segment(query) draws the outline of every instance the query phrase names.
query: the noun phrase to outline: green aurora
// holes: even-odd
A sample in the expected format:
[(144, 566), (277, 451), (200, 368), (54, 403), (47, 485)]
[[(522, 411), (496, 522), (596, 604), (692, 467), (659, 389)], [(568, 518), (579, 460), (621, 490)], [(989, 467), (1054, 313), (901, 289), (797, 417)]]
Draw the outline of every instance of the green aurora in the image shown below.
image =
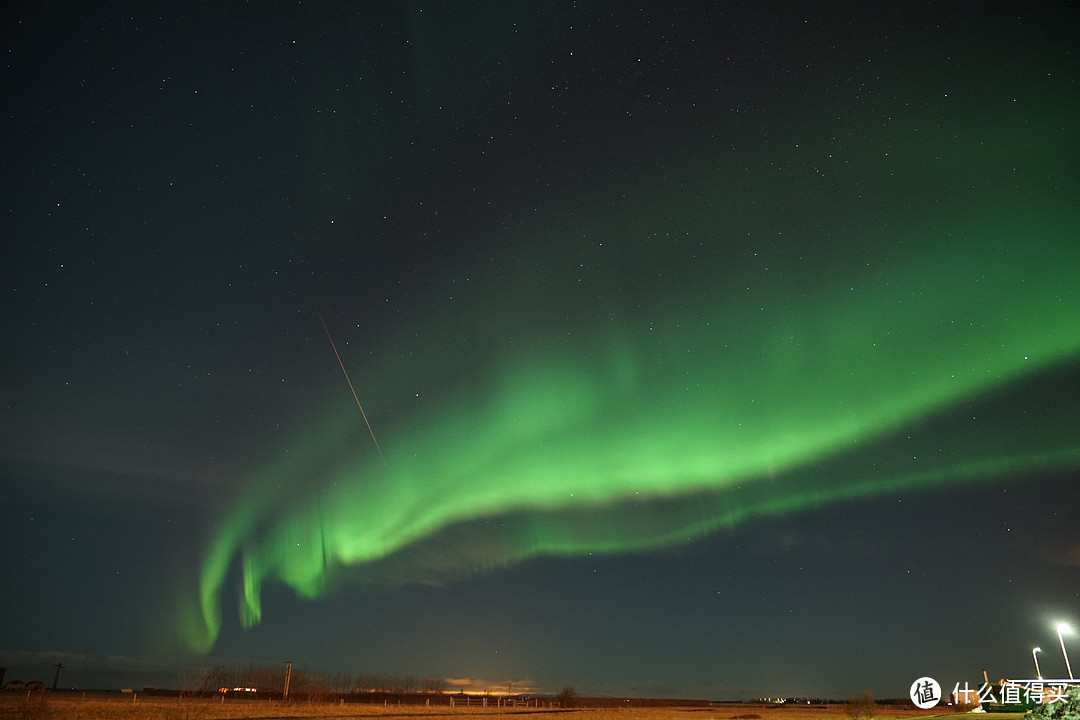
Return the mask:
[[(322, 415), (282, 447), (218, 524), (202, 566), (197, 600), (184, 612), (184, 636), (199, 652), (211, 649), (221, 628), (221, 601), (238, 557), (242, 574), (241, 617), (246, 627), (261, 621), (261, 590), (267, 582), (285, 583), (303, 597), (318, 598), (342, 577), (354, 582), (441, 582), (540, 556), (639, 551), (684, 543), (752, 518), (887, 493), (1057, 471), (1080, 463), (1080, 419), (1051, 388), (1029, 412), (1009, 415), (996, 403), (1023, 388), (1048, 386), (1080, 353), (1080, 210), (1067, 187), (1049, 192), (1034, 170), (1069, 154), (1050, 144), (1018, 146), (1005, 158), (943, 135), (919, 153), (946, 158), (933, 172), (920, 165), (880, 167), (880, 160), (853, 162), (827, 185), (807, 191), (799, 178), (778, 179), (763, 158), (741, 188), (718, 188), (706, 171), (685, 165), (688, 188), (676, 197), (656, 183), (620, 203), (600, 197), (556, 200), (548, 217), (577, 216), (574, 242), (564, 241), (566, 221), (540, 221), (516, 270), (450, 272), (443, 309), (415, 312), (362, 359), (342, 353), (386, 457), (381, 461), (327, 348), (327, 376), (340, 384)], [(869, 172), (884, 199), (808, 227), (803, 220), (814, 205), (850, 207), (853, 188), (866, 186)], [(1015, 163), (1019, 180), (984, 183), (1002, 162)], [(768, 214), (769, 237), (785, 235), (783, 251), (759, 230)], [(767, 210), (750, 201), (782, 196)], [(682, 239), (662, 241), (666, 228)]]

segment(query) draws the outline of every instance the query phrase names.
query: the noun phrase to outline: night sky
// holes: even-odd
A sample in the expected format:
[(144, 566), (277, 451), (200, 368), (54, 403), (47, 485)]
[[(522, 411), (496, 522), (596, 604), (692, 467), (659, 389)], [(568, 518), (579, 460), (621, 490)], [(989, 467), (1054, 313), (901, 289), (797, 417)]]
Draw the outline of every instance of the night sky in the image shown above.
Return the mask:
[(1033, 675), (1032, 646), (1047, 677), (1066, 675), (1053, 622), (1080, 624), (1080, 290), (1080, 13), (1075, 3), (550, 2), (176, 3), (165, 11), (138, 3), (22, 3), (3, 12), (0, 359), (0, 662), (10, 679), (50, 681), (59, 661), (67, 688), (178, 686), (178, 676), (208, 665), (298, 665), (314, 671), (450, 677), (449, 688), (513, 687), (514, 691), (736, 699), (760, 695), (905, 696), (913, 679), (929, 674), (942, 684)]

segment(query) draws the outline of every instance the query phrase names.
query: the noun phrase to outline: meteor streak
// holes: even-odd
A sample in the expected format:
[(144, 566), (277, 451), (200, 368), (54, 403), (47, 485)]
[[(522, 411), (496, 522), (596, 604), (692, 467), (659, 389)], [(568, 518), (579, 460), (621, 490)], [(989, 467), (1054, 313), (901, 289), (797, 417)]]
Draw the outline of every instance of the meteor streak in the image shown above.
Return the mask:
[(349, 386), (350, 389), (363, 418), (375, 446), (381, 458), (383, 458), (380, 447), (364, 410), (358, 398), (357, 394), (330, 333), (323, 317), (316, 303), (313, 302), (321, 323)]

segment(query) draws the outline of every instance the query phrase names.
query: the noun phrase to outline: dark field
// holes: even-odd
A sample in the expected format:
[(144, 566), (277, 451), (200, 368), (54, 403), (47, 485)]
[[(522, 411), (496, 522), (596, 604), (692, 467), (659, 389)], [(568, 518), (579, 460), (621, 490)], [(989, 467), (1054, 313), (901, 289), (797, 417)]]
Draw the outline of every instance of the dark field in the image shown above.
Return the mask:
[[(266, 718), (408, 718), (441, 717), (454, 718), (553, 715), (562, 720), (849, 720), (845, 705), (809, 706), (783, 706), (752, 704), (721, 704), (708, 706), (562, 709), (546, 707), (458, 707), (394, 704), (281, 702), (277, 701), (210, 698), (166, 698), (122, 693), (2, 693), (0, 697), (0, 720), (260, 720)], [(920, 718), (956, 718), (958, 713), (945, 713), (892, 706), (878, 706), (873, 720), (902, 720)], [(1023, 713), (991, 714), (993, 720), (1012, 720), (1023, 717)]]

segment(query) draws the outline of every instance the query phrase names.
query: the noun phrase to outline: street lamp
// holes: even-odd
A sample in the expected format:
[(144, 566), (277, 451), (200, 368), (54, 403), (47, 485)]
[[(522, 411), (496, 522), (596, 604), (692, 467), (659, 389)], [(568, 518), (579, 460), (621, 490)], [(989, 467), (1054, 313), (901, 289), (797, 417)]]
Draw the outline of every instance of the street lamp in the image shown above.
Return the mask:
[(1041, 648), (1037, 647), (1032, 649), (1032, 653), (1035, 666), (1037, 679), (1042, 680), (1042, 678), (1037, 659), (1037, 653), (1041, 652)]
[(1074, 679), (1063, 639), (1063, 634), (1071, 634), (1072, 630), (1068, 624), (1062, 622), (1057, 624), (1056, 628), (1066, 665), (1070, 680), (1074, 680)]

